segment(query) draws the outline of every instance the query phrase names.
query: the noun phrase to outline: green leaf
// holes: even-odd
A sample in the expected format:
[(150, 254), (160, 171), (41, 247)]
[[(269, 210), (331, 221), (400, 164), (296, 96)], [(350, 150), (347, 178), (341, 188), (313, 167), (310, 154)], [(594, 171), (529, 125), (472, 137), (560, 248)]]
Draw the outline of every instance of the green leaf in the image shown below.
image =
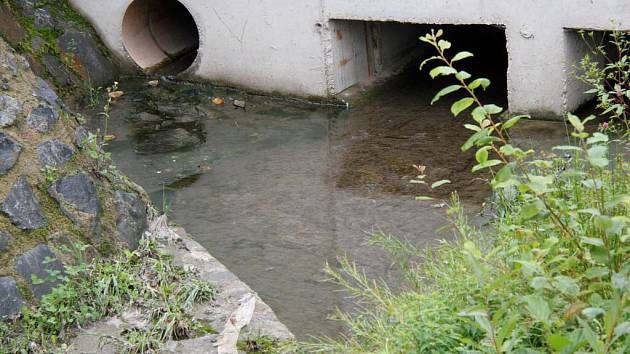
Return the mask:
[(508, 129), (514, 126), (521, 119), (525, 118), (529, 119), (531, 117), (527, 115), (520, 115), (511, 118), (502, 125), (503, 130), (504, 129)]
[(532, 295), (523, 296), (526, 304), (526, 308), (533, 319), (543, 323), (547, 323), (551, 315), (551, 311), (548, 304), (541, 296), (532, 294)]
[(443, 51), (448, 49), (451, 48), (451, 43), (449, 41), (443, 40), (439, 40), (438, 43), (438, 47)]
[(624, 335), (630, 334), (630, 322), (628, 322), (627, 321), (619, 324), (615, 329), (615, 336), (620, 337)]
[(465, 110), (469, 107), (474, 103), (474, 99), (469, 97), (468, 97), (460, 99), (451, 106), (451, 112), (452, 112), (454, 116), (458, 116), (461, 112)]
[(480, 78), (473, 80), (468, 86), (469, 89), (473, 90), (481, 86), (484, 90), (488, 88), (486, 87), (489, 87), (491, 83), (490, 80), (489, 80), (485, 78)]
[(492, 167), (498, 165), (502, 163), (500, 160), (492, 159), (494, 160), (489, 160), (474, 166), (472, 169), (472, 172), (476, 172), (483, 169)]
[(569, 277), (563, 275), (554, 277), (553, 285), (564, 294), (575, 297), (579, 292), (579, 287), (577, 282), (573, 279)]
[(569, 113), (567, 116), (567, 119), (569, 122), (576, 130), (577, 131), (581, 133), (584, 129), (584, 125), (583, 124), (578, 117), (574, 115)]
[(487, 113), (483, 107), (478, 106), (476, 107), (475, 107), (471, 113), (472, 118), (479, 124), (483, 124), (482, 123), (486, 117)]
[(609, 272), (608, 268), (604, 267), (592, 267), (588, 269), (587, 269), (584, 275), (587, 279), (601, 278), (606, 276), (610, 273)]
[(495, 182), (504, 182), (510, 179), (513, 175), (512, 170), (512, 166), (508, 164), (508, 165), (503, 166), (496, 174), (494, 178)]
[(587, 208), (585, 209), (581, 209), (577, 211), (578, 213), (585, 214), (589, 214), (593, 216), (600, 215), (601, 215), (599, 209), (595, 208)]
[(571, 344), (571, 340), (568, 338), (559, 334), (552, 334), (548, 336), (547, 341), (552, 349), (557, 352), (561, 352)]
[(430, 73), (431, 78), (434, 78), (438, 76), (442, 75), (446, 76), (456, 74), (457, 72), (454, 68), (447, 66), (438, 66), (430, 71), (429, 75)]
[(615, 197), (605, 204), (606, 208), (611, 208), (615, 207), (620, 204), (630, 205), (630, 195), (626, 194), (624, 195), (620, 195)]
[(598, 247), (603, 247), (604, 245), (604, 241), (598, 238), (588, 237), (582, 237), (581, 240), (582, 243)]
[(627, 277), (620, 273), (614, 273), (612, 277), (612, 283), (613, 287), (623, 293), (624, 293), (628, 290), (627, 289), (630, 284), (630, 282)]
[(486, 162), (488, 158), (488, 151), (490, 148), (490, 146), (486, 146), (481, 148), (476, 152), (475, 158), (476, 157), (477, 162), (481, 164)]
[(523, 220), (527, 220), (532, 218), (539, 214), (545, 207), (542, 201), (538, 199), (533, 202), (526, 204), (522, 207), (519, 215)]
[(503, 108), (493, 104), (488, 104), (490, 105), (485, 105), (483, 106), (485, 111), (489, 114), (493, 115), (494, 114), (498, 114), (502, 112), (503, 110)]
[(419, 68), (420, 71), (422, 71), (424, 66), (429, 62), (433, 60), (438, 60), (442, 59), (441, 57), (437, 56), (432, 56), (432, 57), (425, 59), (421, 64)]
[(454, 62), (475, 56), (473, 54), (467, 51), (463, 51), (458, 53), (452, 58), (451, 62)]
[(502, 146), (501, 147), (499, 150), (501, 153), (506, 155), (509, 156), (513, 155), (517, 150), (511, 144), (507, 144)]
[(474, 146), (479, 139), (487, 135), (487, 133), (485, 129), (483, 129), (474, 134), (462, 145), (461, 150), (465, 152), (469, 150), (472, 146)]
[(460, 85), (450, 85), (441, 90), (435, 95), (430, 104), (432, 105), (436, 102), (441, 98), (453, 92), (457, 91), (463, 87)]
[(447, 179), (443, 180), (441, 180), (433, 183), (431, 186), (432, 190), (433, 189), (437, 188), (443, 185), (451, 183), (451, 181)]
[(462, 80), (466, 80), (470, 78), (471, 76), (468, 72), (464, 71), (460, 71), (455, 75), (457, 79)]
[(587, 144), (604, 143), (608, 142), (609, 140), (608, 136), (604, 134), (597, 132), (595, 132), (594, 134), (593, 132), (593, 136), (587, 139)]
[(464, 124), (464, 127), (467, 129), (477, 132), (478, 132), (482, 129), (480, 127), (475, 125), (469, 124)]
[(587, 156), (589, 161), (593, 166), (597, 167), (602, 168), (606, 167), (609, 163), (607, 156), (608, 151), (608, 147), (604, 145), (595, 145), (587, 150)]
[(592, 319), (593, 318), (594, 318), (605, 313), (605, 312), (603, 309), (594, 307), (589, 307), (582, 310), (582, 314), (587, 317)]

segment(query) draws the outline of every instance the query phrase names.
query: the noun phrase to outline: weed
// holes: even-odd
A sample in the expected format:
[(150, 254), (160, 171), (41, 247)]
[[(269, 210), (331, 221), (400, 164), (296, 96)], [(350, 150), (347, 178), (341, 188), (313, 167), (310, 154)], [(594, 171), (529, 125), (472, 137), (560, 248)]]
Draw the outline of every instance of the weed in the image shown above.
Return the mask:
[(106, 316), (116, 315), (127, 309), (134, 309), (144, 314), (149, 320), (148, 330), (128, 330), (119, 338), (103, 338), (103, 343), (114, 342), (121, 346), (120, 351), (127, 353), (145, 353), (159, 348), (164, 341), (189, 338), (196, 332), (198, 325), (187, 312), (197, 303), (214, 300), (215, 289), (208, 283), (195, 279), (193, 274), (174, 265), (171, 258), (159, 252), (154, 242), (143, 242), (138, 250), (125, 252), (110, 259), (97, 259), (89, 264), (85, 263), (83, 254), (87, 246), (78, 245), (64, 250), (73, 255), (77, 265), (67, 266), (64, 272), (50, 272), (48, 279), (41, 279), (37, 281), (58, 281), (62, 283), (44, 296), (36, 306), (24, 307), (21, 317), (9, 323), (0, 323), (0, 352), (15, 353), (47, 353), (57, 350), (69, 336), (71, 330)]

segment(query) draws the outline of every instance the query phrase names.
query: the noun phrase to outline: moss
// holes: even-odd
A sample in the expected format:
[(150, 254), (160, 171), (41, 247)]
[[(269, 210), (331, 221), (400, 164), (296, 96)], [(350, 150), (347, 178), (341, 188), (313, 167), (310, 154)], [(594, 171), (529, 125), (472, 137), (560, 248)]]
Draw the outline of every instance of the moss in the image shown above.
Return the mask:
[(98, 253), (101, 255), (106, 257), (112, 255), (115, 249), (114, 245), (112, 241), (108, 239), (103, 239), (99, 244), (97, 248)]
[(16, 277), (16, 284), (22, 295), (25, 301), (29, 302), (30, 303), (34, 303), (36, 300), (33, 294), (28, 287), (28, 286), (25, 280), (20, 277)]
[(278, 352), (278, 347), (279, 343), (278, 339), (267, 336), (261, 336), (251, 339), (239, 340), (237, 344), (238, 349), (247, 353), (253, 353), (270, 354)]
[(195, 333), (198, 337), (210, 334), (218, 334), (219, 332), (211, 325), (211, 321), (209, 320), (198, 320), (196, 323), (196, 333)]
[[(65, 29), (60, 27), (36, 28), (32, 17), (22, 15), (20, 5), (14, 0), (5, 0), (18, 22), (23, 28), (26, 34), (25, 38), (17, 45), (17, 49), (39, 61), (46, 55), (51, 55), (57, 58), (63, 65), (69, 73), (84, 79), (79, 81), (74, 87), (68, 88), (58, 82), (57, 89), (64, 95), (72, 94), (74, 90), (78, 90), (81, 95), (90, 94), (92, 88), (83, 66), (72, 53), (66, 53), (58, 46), (58, 38), (65, 33)], [(35, 3), (35, 8), (45, 8), (49, 10), (52, 17), (58, 21), (68, 24), (74, 30), (88, 33), (95, 42), (99, 51), (107, 58), (111, 58), (110, 53), (90, 23), (77, 12), (73, 8), (67, 0), (40, 0)], [(42, 43), (38, 50), (32, 49), (32, 43), (35, 38), (40, 38)]]

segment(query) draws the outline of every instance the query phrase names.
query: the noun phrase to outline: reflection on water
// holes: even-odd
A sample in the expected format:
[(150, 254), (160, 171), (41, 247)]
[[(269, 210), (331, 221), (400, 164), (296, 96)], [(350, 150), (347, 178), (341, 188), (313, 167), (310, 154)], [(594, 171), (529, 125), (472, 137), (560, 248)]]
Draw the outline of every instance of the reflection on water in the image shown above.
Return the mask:
[[(334, 262), (336, 257), (346, 255), (356, 260), (371, 276), (395, 279), (396, 273), (381, 249), (365, 245), (370, 231), (379, 230), (405, 238), (417, 244), (424, 244), (449, 235), (436, 235), (435, 230), (445, 224), (444, 209), (413, 200), (416, 195), (431, 193), (426, 186), (408, 184), (415, 175), (413, 164), (426, 165), (428, 182), (449, 178), (453, 184), (437, 196), (443, 197), (456, 188), (472, 212), (479, 209), (480, 202), (487, 194), (483, 181), (469, 172), (473, 164), (472, 156), (460, 153), (459, 147), (469, 134), (449, 115), (448, 106), (426, 107), (431, 92), (416, 85), (398, 84), (394, 90), (387, 86), (359, 108), (348, 110), (311, 106), (303, 107), (263, 97), (243, 97), (233, 92), (162, 81), (158, 87), (145, 87), (145, 79), (131, 79), (121, 84), (126, 95), (115, 103), (108, 126), (117, 139), (109, 145), (115, 164), (149, 192), (157, 205), (168, 204), (174, 221), (182, 225), (204, 246), (259, 294), (299, 338), (314, 334), (337, 335), (342, 328), (326, 318), (335, 307), (347, 308), (348, 302), (335, 287), (322, 281), (324, 262)], [(247, 101), (246, 110), (233, 107), (228, 97), (232, 94)], [(213, 106), (209, 99), (214, 95), (226, 97), (226, 106)]]

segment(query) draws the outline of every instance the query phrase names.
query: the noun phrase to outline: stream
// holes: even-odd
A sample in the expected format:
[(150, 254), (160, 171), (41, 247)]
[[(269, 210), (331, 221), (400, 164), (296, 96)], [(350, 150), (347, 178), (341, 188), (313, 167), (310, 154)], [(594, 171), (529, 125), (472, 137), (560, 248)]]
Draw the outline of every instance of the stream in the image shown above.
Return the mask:
[[(335, 286), (324, 281), (323, 267), (327, 261), (334, 264), (337, 257), (347, 255), (372, 277), (395, 281), (399, 275), (383, 250), (367, 244), (371, 232), (380, 231), (403, 238), (417, 245), (427, 245), (439, 239), (452, 237), (451, 230), (438, 234), (436, 230), (447, 224), (444, 206), (439, 204), (455, 189), (472, 218), (482, 222), (482, 203), (489, 193), (482, 175), (470, 173), (475, 157), (459, 148), (471, 133), (462, 127), (462, 120), (451, 117), (448, 104), (427, 105), (439, 84), (405, 78), (392, 80), (367, 94), (352, 108), (309, 104), (293, 100), (244, 94), (239, 91), (161, 79), (156, 87), (147, 85), (148, 77), (121, 79), (120, 89), (126, 93), (112, 104), (107, 133), (117, 136), (108, 146), (115, 164), (127, 175), (146, 189), (157, 206), (168, 209), (171, 220), (183, 226), (199, 242), (262, 297), (298, 338), (304, 339), (311, 335), (337, 336), (344, 329), (340, 324), (327, 319), (335, 308), (350, 309), (353, 303)], [(537, 144), (542, 140), (556, 141), (564, 136), (564, 123), (537, 122), (532, 128), (525, 128), (520, 137), (525, 142), (535, 135)], [(424, 166), (427, 184), (446, 179), (452, 182), (433, 192), (427, 185), (409, 183), (419, 172), (413, 165)], [(92, 130), (104, 128), (104, 121), (96, 113), (98, 108), (86, 109)], [(418, 195), (432, 195), (438, 201), (416, 201)], [(224, 105), (212, 104), (213, 97), (224, 98)], [(236, 107), (232, 99), (244, 100), (246, 107)]]

